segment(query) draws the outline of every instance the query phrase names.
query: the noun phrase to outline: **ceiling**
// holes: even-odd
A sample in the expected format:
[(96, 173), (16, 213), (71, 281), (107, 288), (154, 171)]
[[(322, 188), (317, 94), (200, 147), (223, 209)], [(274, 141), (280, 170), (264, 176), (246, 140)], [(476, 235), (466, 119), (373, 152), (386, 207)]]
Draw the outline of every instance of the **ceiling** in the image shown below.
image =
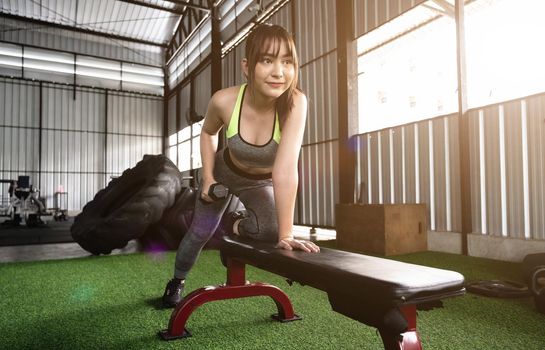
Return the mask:
[(126, 40), (139, 42), (147, 44), (164, 46), (170, 41), (183, 15), (188, 13), (188, 8), (200, 11), (207, 11), (206, 0), (65, 0), (1, 0), (0, 16), (2, 16), (57, 27)]

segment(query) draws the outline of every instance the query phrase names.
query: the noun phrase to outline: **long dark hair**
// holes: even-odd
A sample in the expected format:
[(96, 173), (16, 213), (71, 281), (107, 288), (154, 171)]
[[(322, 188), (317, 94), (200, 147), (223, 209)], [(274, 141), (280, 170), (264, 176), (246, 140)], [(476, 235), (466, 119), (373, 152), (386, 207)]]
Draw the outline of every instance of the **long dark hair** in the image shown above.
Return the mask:
[(255, 91), (253, 84), (256, 64), (261, 60), (264, 52), (265, 46), (275, 45), (279, 48), (275, 53), (276, 57), (279, 53), (281, 45), (276, 44), (286, 43), (288, 52), (291, 57), (294, 67), (294, 77), (292, 82), (288, 89), (276, 100), (276, 107), (279, 117), (280, 126), (283, 125), (294, 104), (293, 97), (296, 90), (301, 91), (298, 86), (299, 62), (293, 37), (286, 29), (278, 25), (266, 24), (260, 24), (251, 32), (246, 41), (245, 56), (247, 60), (248, 68), (248, 86), (254, 96)]

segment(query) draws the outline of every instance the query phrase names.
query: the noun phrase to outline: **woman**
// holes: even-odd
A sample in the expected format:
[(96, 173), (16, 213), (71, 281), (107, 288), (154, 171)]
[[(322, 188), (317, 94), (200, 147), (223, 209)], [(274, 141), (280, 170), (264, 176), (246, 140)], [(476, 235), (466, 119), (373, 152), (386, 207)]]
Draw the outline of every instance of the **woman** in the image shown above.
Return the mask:
[[(202, 164), (202, 185), (192, 224), (179, 246), (176, 258), (174, 278), (167, 283), (162, 303), (167, 307), (172, 307), (181, 300), (185, 278), (195, 262), (202, 248), (214, 233), (227, 206), (230, 198), (214, 201), (207, 194), (211, 185), (220, 182), (229, 188), (230, 193), (236, 195), (245, 206), (245, 211), (229, 215), (228, 225), (233, 233), (258, 240), (274, 242), (278, 248), (290, 250), (297, 249), (309, 252), (319, 252), (319, 248), (312, 242), (293, 239), (293, 217), (298, 181), (297, 164), (306, 122), (307, 102), (305, 95), (297, 88), (299, 66), (294, 42), (290, 34), (281, 26), (264, 24), (256, 27), (247, 39), (245, 57), (242, 61), (242, 68), (248, 84), (224, 89), (215, 93), (209, 103), (200, 138)], [(218, 132), (226, 126), (227, 148), (216, 153), (218, 142)]]

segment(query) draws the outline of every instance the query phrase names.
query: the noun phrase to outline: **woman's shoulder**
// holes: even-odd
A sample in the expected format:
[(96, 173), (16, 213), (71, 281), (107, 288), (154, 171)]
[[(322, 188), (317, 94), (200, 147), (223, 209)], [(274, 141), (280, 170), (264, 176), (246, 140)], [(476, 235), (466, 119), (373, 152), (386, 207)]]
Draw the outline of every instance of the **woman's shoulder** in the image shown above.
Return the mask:
[(219, 90), (214, 93), (210, 101), (211, 109), (222, 119), (224, 123), (227, 123), (229, 119), (236, 102), (240, 86), (234, 86)]
[(234, 86), (219, 90), (213, 94), (212, 99), (211, 99), (215, 106), (220, 107), (229, 107), (229, 105), (234, 104), (236, 101), (240, 87), (241, 86)]
[(308, 106), (308, 99), (306, 95), (300, 90), (299, 89), (295, 89), (292, 96), (292, 101), (291, 114), (295, 114), (300, 115), (304, 118), (306, 118), (306, 113)]
[(306, 105), (308, 101), (307, 97), (304, 93), (304, 92), (298, 89), (294, 89), (293, 96), (294, 105), (295, 104), (304, 104)]

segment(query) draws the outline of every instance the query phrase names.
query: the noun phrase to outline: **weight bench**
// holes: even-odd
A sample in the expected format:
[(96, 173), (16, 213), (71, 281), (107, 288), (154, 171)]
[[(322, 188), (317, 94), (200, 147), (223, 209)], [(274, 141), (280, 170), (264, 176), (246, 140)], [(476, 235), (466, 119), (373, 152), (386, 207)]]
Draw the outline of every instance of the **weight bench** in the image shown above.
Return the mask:
[(386, 349), (422, 349), (416, 326), (416, 308), (418, 304), (438, 303), (441, 299), (465, 294), (463, 275), (456, 272), (330, 249), (322, 248), (320, 253), (307, 253), (300, 251), (289, 251), (275, 248), (272, 244), (241, 238), (225, 237), (219, 247), (223, 264), (227, 267), (227, 280), (226, 284), (201, 288), (190, 293), (177, 306), (171, 315), (168, 328), (158, 333), (163, 339), (168, 340), (192, 336), (185, 327), (191, 313), (202, 304), (212, 301), (257, 296), (270, 296), (275, 302), (279, 313), (272, 316), (281, 323), (300, 319), (295, 313), (289, 297), (279, 288), (269, 284), (258, 282), (250, 283), (245, 280), (245, 264), (251, 265), (287, 278), (289, 283), (293, 281), (319, 289), (327, 293), (333, 310), (351, 318), (378, 329)]

